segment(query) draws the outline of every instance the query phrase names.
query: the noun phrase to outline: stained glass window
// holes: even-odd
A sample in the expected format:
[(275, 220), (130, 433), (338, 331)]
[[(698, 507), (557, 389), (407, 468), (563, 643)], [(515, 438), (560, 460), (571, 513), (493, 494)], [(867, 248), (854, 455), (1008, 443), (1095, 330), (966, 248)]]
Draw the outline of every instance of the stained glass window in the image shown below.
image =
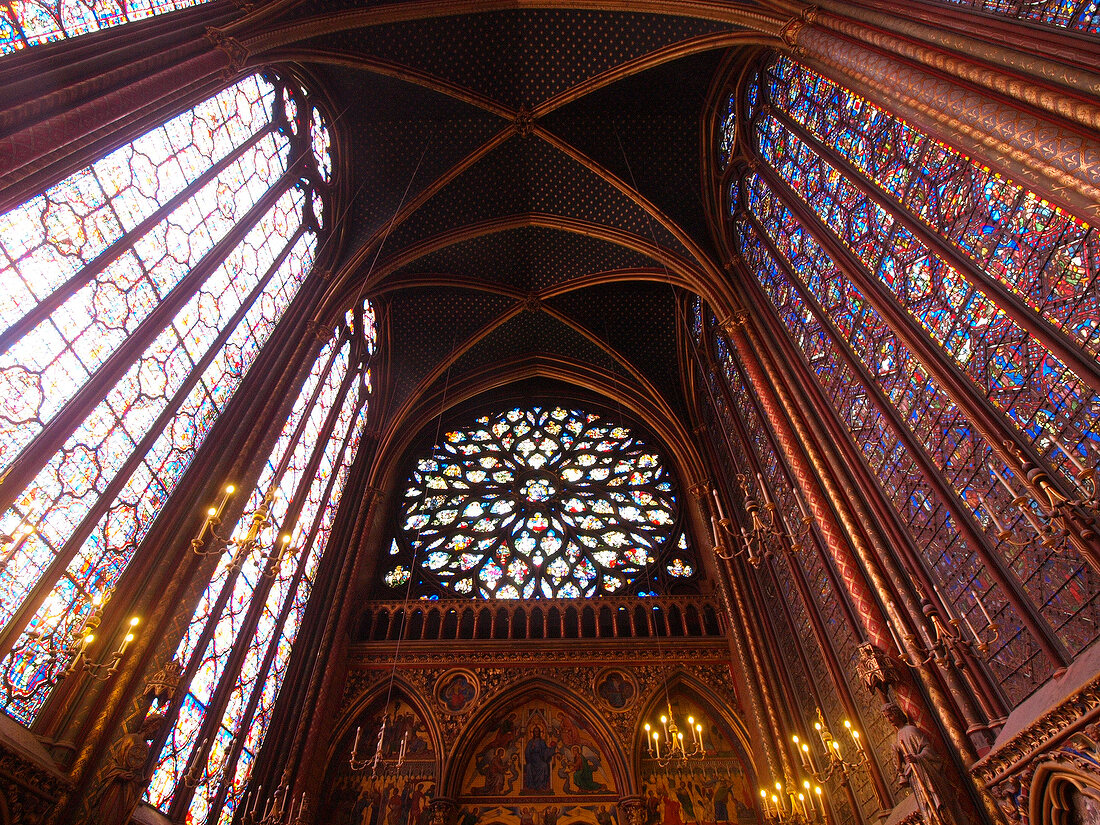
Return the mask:
[[(1002, 633), (989, 665), (1011, 701), (1023, 699), (1058, 665), (1046, 660), (958, 523), (965, 519), (997, 555), (1001, 576), (1017, 580), (1041, 617), (1046, 632), (1076, 653), (1096, 638), (1100, 608), (1093, 572), (1076, 554), (1042, 544), (995, 475), (1012, 475), (934, 375), (877, 309), (893, 301), (910, 315), (912, 334), (927, 336), (976, 391), (1004, 413), (1005, 422), (1072, 481), (1074, 468), (1055, 440), (1069, 446), (1080, 461), (1095, 460), (1100, 403), (1085, 383), (1035, 337), (1026, 334), (1004, 307), (1008, 297), (1089, 359), (1098, 353), (1096, 281), (1100, 270), (1100, 246), (1095, 229), (884, 110), (788, 58), (778, 56), (751, 80), (747, 95), (762, 104), (750, 125), (763, 166), (732, 181), (729, 196), (735, 239), (763, 294), (805, 359), (902, 520), (949, 604), (980, 627), (974, 591), (995, 611)], [(875, 293), (869, 295), (827, 252), (824, 241), (831, 236), (854, 255)], [(924, 466), (932, 465), (944, 484), (930, 484)], [(924, 453), (913, 455), (907, 437)]]
[(207, 0), (113, 0), (109, 3), (103, 2), (90, 3), (79, 0), (3, 0), (0, 4), (0, 56), (31, 46), (73, 37), (143, 19), (175, 10), (197, 5)]
[(624, 595), (650, 589), (663, 558), (670, 574), (685, 580), (695, 573), (681, 529), (673, 480), (657, 452), (628, 428), (594, 413), (574, 409), (534, 406), (479, 417), (470, 427), (450, 431), (412, 471), (397, 529), (400, 564), (387, 566), (382, 579), (392, 587), (403, 586), (414, 571), (424, 586), (433, 585), (446, 594), (487, 598), (576, 598), (607, 594)]
[(306, 604), (333, 525), (341, 493), (366, 420), (370, 375), (367, 365), (374, 346), (372, 311), (368, 303), (363, 309), (365, 323), (341, 326), (318, 356), (251, 493), (248, 505), (232, 534), (237, 540), (248, 533), (256, 510), (268, 501), (267, 522), (254, 546), (227, 547), (176, 652), (176, 660), (184, 662), (189, 688), (157, 763), (147, 794), (147, 801), (174, 816), (186, 813), (187, 822), (229, 822), (248, 785), (252, 763), (266, 732)]
[[(24, 724), (33, 721), (66, 664), (64, 648), (98, 603), (106, 602), (160, 510), (309, 273), (317, 245), (321, 168), (330, 162), (311, 151), (324, 140), (297, 137), (324, 122), (301, 90), (254, 74), (74, 174), (0, 218), (0, 472), (4, 473), (0, 530), (7, 535), (0, 567), (0, 621), (4, 622), (0, 687), (4, 710)], [(74, 422), (66, 432), (58, 422)]]
[(945, 3), (970, 7), (980, 11), (1013, 18), (1095, 34), (1100, 33), (1100, 1), (1092, 0), (939, 0)]

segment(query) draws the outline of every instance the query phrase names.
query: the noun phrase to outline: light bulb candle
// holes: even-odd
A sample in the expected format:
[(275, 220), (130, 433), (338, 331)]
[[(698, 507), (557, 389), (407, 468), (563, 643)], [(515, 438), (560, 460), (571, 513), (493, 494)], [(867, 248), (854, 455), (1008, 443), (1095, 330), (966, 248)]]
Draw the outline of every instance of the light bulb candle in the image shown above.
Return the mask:
[(1061, 441), (1056, 437), (1052, 437), (1052, 441), (1073, 465), (1077, 471), (1078, 476), (1087, 472), (1085, 467), (1076, 455), (1076, 451), (1070, 449)]
[(814, 790), (814, 794), (821, 812), (823, 819), (825, 816), (825, 810), (823, 798), (823, 789), (819, 786), (815, 786)]
[(779, 800), (778, 796), (773, 794), (771, 797), (772, 804), (774, 809), (775, 815), (778, 818), (780, 815), (780, 807)]
[(979, 493), (978, 497), (981, 504), (990, 518), (998, 534), (1003, 534), (1008, 532), (997, 516), (993, 509), (988, 503), (983, 495)]
[(653, 733), (653, 740), (657, 758), (660, 759), (660, 740), (659, 735), (655, 730)]
[(702, 724), (697, 723), (695, 727), (696, 736), (698, 745), (701, 751), (703, 749), (702, 732)]
[(961, 617), (964, 624), (973, 638), (980, 643), (980, 640), (977, 634), (965, 613), (962, 613)]
[(717, 522), (716, 518), (712, 515), (710, 519), (712, 531), (712, 536), (715, 547), (719, 546), (721, 544), (719, 535)]
[(220, 520), (229, 501), (235, 489), (234, 485), (231, 484), (226, 486), (223, 490), (222, 496), (216, 507), (214, 518)]
[(692, 740), (693, 744), (696, 741), (695, 736), (695, 732), (694, 727), (695, 721), (693, 717), (689, 716), (687, 720), (689, 732), (691, 733)]
[(823, 746), (825, 749), (827, 755), (829, 751), (829, 737), (827, 737), (824, 728), (820, 722), (815, 722), (814, 725)]
[(768, 801), (768, 795), (766, 789), (761, 789), (760, 794), (762, 801), (762, 807), (764, 816), (767, 817), (769, 816)]
[(773, 503), (770, 497), (770, 495), (761, 473), (756, 473), (756, 478), (763, 497), (764, 503), (770, 508)]
[[(783, 804), (783, 788), (782, 783), (777, 781), (775, 784), (775, 788), (777, 792), (779, 800), (783, 806), (782, 810), (785, 810), (785, 804)], [(773, 795), (773, 802), (775, 798)]]
[(361, 734), (361, 726), (358, 725), (352, 751), (352, 758), (354, 761), (357, 757), (357, 753), (360, 742)]
[(971, 595), (979, 607), (986, 620), (988, 626), (992, 626), (993, 621), (984, 604), (981, 598), (977, 595), (976, 591), (972, 590)]
[(647, 752), (651, 754), (653, 753), (653, 749), (651, 737), (651, 726), (647, 721), (644, 725)]
[(1011, 496), (1014, 500), (1019, 497), (1018, 493), (1010, 484), (1004, 475), (991, 463), (987, 466), (998, 481)]
[(712, 495), (714, 499), (719, 519), (725, 520), (726, 518), (719, 495), (717, 490), (712, 488)]
[(806, 802), (806, 798), (804, 793), (798, 793), (798, 798), (802, 808), (804, 816), (809, 820), (809, 814)]

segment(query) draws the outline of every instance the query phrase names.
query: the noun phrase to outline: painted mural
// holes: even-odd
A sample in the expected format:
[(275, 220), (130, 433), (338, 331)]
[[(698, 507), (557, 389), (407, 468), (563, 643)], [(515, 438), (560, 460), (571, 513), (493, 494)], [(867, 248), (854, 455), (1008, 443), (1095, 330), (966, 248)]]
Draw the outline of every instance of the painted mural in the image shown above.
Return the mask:
[[(755, 779), (744, 750), (725, 724), (717, 720), (693, 699), (681, 693), (673, 693), (669, 701), (674, 719), (682, 720), (691, 717), (704, 726), (701, 735), (703, 755), (680, 764), (676, 762), (664, 767), (647, 752), (641, 761), (641, 786), (647, 812), (646, 825), (669, 825), (733, 823), (751, 825), (760, 821), (756, 805)], [(653, 714), (667, 713), (667, 707), (660, 707)]]
[[(436, 755), (424, 720), (413, 706), (399, 698), (389, 702), (384, 715), (381, 702), (364, 712), (345, 734), (335, 751), (326, 773), (325, 792), (318, 820), (337, 825), (428, 825), (430, 814), (428, 806), (436, 791)], [(382, 759), (376, 773), (369, 764), (362, 770), (353, 770), (348, 760), (355, 747), (358, 760), (369, 761), (376, 753), (381, 742)], [(404, 742), (404, 757), (399, 769), (396, 764)]]
[[(508, 710), (488, 726), (466, 771), (462, 787), (462, 798), (472, 803), (495, 802), (507, 803), (516, 799), (545, 802), (561, 811), (560, 801), (572, 799), (576, 802), (605, 799), (612, 804), (617, 798), (615, 784), (605, 755), (583, 719), (570, 710), (546, 700), (534, 700)], [(554, 825), (545, 821), (545, 808), (540, 808), (532, 825)]]

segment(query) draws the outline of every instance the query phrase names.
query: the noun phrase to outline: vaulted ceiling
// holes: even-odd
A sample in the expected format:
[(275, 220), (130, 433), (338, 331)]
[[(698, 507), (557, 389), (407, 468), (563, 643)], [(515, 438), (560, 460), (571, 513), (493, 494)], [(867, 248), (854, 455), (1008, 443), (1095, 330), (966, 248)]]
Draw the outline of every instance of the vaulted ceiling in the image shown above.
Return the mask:
[(747, 6), (709, 2), (569, 4), (477, 2), (444, 4), (400, 3), (346, 10), (337, 4), (299, 6), (300, 21), (283, 20), (270, 55), (294, 59), (328, 93), (348, 180), (343, 211), (346, 228), (332, 288), (343, 302), (369, 294), (385, 319), (390, 361), (383, 377), (385, 418), (393, 431), (415, 429), (438, 413), (444, 392), (456, 401), (534, 378), (551, 378), (618, 401), (635, 398), (634, 412), (688, 426), (677, 339), (685, 310), (684, 297), (718, 262), (704, 209), (704, 116), (716, 74), (732, 50), (771, 39), (736, 22)]

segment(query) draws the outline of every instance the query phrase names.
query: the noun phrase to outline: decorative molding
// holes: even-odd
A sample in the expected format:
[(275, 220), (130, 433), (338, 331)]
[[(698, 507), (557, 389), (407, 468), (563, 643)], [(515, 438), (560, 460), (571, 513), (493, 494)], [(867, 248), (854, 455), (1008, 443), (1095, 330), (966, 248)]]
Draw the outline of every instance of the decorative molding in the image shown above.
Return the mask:
[(6, 806), (9, 821), (13, 823), (32, 823), (45, 822), (59, 800), (71, 791), (71, 786), (63, 777), (40, 764), (9, 748), (4, 744), (0, 744), (0, 793)]
[(981, 785), (991, 788), (1018, 770), (1022, 764), (1033, 759), (1039, 754), (1050, 749), (1061, 739), (1100, 716), (1100, 674), (1056, 707), (1044, 714), (990, 753), (972, 767), (971, 773)]

